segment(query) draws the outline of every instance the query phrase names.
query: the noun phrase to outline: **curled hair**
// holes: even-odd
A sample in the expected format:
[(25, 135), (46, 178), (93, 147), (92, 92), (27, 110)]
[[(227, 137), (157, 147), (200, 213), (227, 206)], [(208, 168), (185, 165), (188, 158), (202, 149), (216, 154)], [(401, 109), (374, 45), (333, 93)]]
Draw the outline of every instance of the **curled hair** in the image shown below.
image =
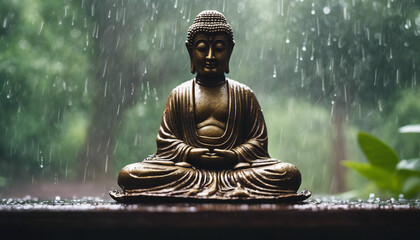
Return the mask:
[(234, 44), (232, 28), (227, 22), (225, 16), (221, 13), (217, 11), (213, 10), (206, 10), (198, 14), (194, 20), (193, 24), (189, 27), (187, 37), (187, 43), (190, 48), (192, 47), (193, 43), (194, 36), (199, 32), (215, 33), (217, 32), (226, 33), (228, 37), (231, 41), (232, 45)]

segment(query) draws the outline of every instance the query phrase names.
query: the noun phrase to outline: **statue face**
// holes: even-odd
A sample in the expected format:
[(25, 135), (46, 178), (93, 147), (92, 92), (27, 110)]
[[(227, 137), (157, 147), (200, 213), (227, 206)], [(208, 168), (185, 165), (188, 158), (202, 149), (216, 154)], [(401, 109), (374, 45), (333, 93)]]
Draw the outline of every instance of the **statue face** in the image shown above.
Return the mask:
[(226, 34), (220, 33), (213, 34), (203, 33), (198, 33), (194, 38), (192, 49), (188, 49), (190, 54), (191, 62), (193, 68), (191, 72), (197, 71), (198, 75), (201, 75), (205, 77), (212, 77), (222, 75), (224, 72), (229, 73), (229, 61), (232, 50), (232, 47), (228, 38)]

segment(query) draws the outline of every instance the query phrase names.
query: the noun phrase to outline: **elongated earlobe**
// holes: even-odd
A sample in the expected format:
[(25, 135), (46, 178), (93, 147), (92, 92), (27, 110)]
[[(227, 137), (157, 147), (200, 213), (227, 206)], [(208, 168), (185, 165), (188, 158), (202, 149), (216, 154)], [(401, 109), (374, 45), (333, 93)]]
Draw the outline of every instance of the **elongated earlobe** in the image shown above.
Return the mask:
[(196, 69), (193, 62), (193, 55), (192, 50), (188, 43), (188, 41), (185, 42), (185, 43), (187, 50), (189, 54), (190, 60), (190, 71), (193, 75), (196, 71)]
[(229, 65), (230, 59), (234, 46), (234, 42), (232, 42), (231, 48), (228, 58), (227, 64), (225, 69), (225, 73), (228, 74), (230, 72)]

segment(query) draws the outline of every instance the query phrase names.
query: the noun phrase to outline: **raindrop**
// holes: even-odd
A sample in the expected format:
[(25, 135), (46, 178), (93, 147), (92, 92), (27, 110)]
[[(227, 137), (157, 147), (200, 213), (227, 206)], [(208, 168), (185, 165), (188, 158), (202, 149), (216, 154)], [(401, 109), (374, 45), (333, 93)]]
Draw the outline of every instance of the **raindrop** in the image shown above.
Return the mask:
[(304, 71), (305, 70), (301, 69), (301, 85), (302, 89), (304, 86), (304, 82), (305, 76)]
[(122, 25), (125, 26), (126, 10), (126, 8), (124, 8), (123, 11), (123, 20)]
[(323, 10), (324, 14), (328, 15), (331, 11), (331, 9), (327, 6), (323, 8)]
[(405, 28), (408, 29), (411, 27), (411, 20), (407, 19), (405, 24)]
[(348, 85), (344, 84), (344, 99), (346, 103), (347, 101), (347, 86)]
[(315, 15), (316, 11), (315, 10), (315, 4), (313, 1), (312, 5), (311, 14), (314, 15)]
[(312, 49), (310, 59), (312, 62), (314, 59), (314, 51), (315, 49), (312, 42)]
[(134, 89), (135, 91), (133, 83), (131, 83), (131, 91), (130, 95), (133, 96), (134, 94)]
[(317, 22), (316, 20), (317, 26), (317, 34), (319, 37), (320, 33), (320, 26), (319, 19), (317, 16)]
[(377, 84), (377, 69), (375, 69), (374, 82), (374, 86), (378, 85)]
[(365, 52), (363, 44), (362, 47), (362, 61), (365, 62)]
[(276, 67), (277, 66), (273, 65), (273, 78), (276, 78), (277, 74), (276, 71)]
[(105, 81), (104, 94), (104, 96), (102, 97), (106, 98), (107, 92), (107, 81)]
[(44, 23), (45, 22), (42, 22), (40, 28), (38, 32), (38, 35), (40, 35), (43, 29)]
[(108, 160), (109, 156), (107, 155), (106, 154), (105, 168), (105, 174), (108, 170)]
[(368, 41), (370, 41), (370, 32), (369, 28), (366, 28), (366, 36)]
[(304, 44), (302, 47), (302, 51), (306, 51), (306, 46)]
[(330, 46), (331, 44), (331, 34), (329, 33), (327, 41), (327, 46)]
[(68, 162), (66, 162), (65, 171), (65, 179), (67, 179), (68, 167)]
[(344, 20), (348, 20), (349, 19), (347, 13), (347, 8), (345, 7), (343, 7), (343, 16)]
[(105, 76), (107, 67), (108, 60), (108, 58), (105, 62), (103, 71), (102, 78), (106, 77)]
[(383, 108), (381, 100), (378, 100), (378, 105), (380, 113), (381, 112), (383, 111)]
[(281, 16), (284, 16), (284, 0), (279, 1), (281, 0), (279, 0), (278, 3), (278, 10), (277, 8), (278, 14), (279, 12)]
[(91, 5), (91, 16), (93, 17), (95, 13), (95, 7), (93, 2)]
[(6, 28), (8, 19), (6, 18), (8, 17), (4, 18), (3, 23), (2, 27), (3, 25), (3, 28)]
[(42, 151), (40, 151), (39, 154), (41, 155), (40, 158), (40, 168), (44, 168), (44, 158), (42, 154)]

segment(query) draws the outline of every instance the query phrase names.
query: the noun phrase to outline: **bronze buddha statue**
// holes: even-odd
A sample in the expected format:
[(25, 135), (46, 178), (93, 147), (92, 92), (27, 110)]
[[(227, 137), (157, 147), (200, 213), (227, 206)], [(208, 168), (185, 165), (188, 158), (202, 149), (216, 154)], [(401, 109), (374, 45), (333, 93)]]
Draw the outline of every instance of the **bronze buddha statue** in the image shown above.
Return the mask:
[(130, 164), (122, 169), (118, 177), (118, 183), (124, 192), (110, 192), (111, 196), (118, 201), (125, 202), (153, 197), (192, 199), (214, 199), (219, 200), (250, 199), (289, 199), (302, 200), (311, 196), (309, 191), (297, 192), (301, 182), (301, 174), (295, 166), (270, 157), (267, 150), (267, 131), (262, 111), (252, 90), (245, 85), (225, 77), (225, 73), (229, 73), (229, 61), (234, 46), (233, 33), (223, 14), (216, 11), (202, 11), (195, 19), (193, 25), (189, 27), (186, 45), (191, 61), (191, 73), (197, 73), (195, 78), (180, 85), (171, 92), (165, 107), (157, 139), (157, 153), (141, 162)]

